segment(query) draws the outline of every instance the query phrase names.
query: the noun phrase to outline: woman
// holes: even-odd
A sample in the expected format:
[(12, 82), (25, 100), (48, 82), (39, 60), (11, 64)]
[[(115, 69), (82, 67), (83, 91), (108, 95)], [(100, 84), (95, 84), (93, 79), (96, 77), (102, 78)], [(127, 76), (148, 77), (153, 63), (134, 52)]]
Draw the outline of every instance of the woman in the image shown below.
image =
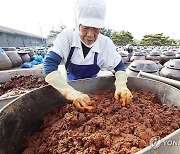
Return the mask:
[(48, 83), (58, 90), (66, 99), (71, 100), (76, 107), (82, 110), (87, 109), (92, 111), (91, 101), (88, 95), (78, 91), (71, 87), (57, 70), (62, 59), (65, 63), (65, 65), (67, 72), (67, 80), (74, 80), (86, 78), (91, 78), (96, 77), (98, 72), (101, 70), (115, 70), (115, 79), (116, 77), (115, 86), (116, 86), (115, 97), (118, 100), (122, 99), (122, 106), (124, 106), (129, 103), (130, 103), (132, 99), (132, 95), (126, 85), (127, 81), (127, 76), (125, 70), (125, 68), (120, 56), (116, 51), (116, 47), (112, 41), (107, 37), (99, 33), (104, 26), (105, 15), (106, 11), (105, 4), (103, 0), (77, 0), (74, 8), (76, 27), (75, 29), (64, 29), (57, 37), (55, 41), (53, 46), (46, 56), (44, 62), (44, 70), (47, 75), (45, 79)]

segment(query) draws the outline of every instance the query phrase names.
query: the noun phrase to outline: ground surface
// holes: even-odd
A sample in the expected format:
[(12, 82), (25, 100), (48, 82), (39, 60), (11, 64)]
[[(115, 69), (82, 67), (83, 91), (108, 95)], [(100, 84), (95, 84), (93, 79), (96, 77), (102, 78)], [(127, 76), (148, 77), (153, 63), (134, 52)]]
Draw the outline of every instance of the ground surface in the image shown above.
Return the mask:
[(132, 91), (133, 95), (133, 102), (125, 107), (121, 107), (120, 102), (115, 101), (114, 97), (114, 92), (113, 88), (108, 90), (102, 91), (90, 94), (94, 108), (92, 112), (87, 111), (83, 112), (78, 111), (70, 102), (61, 107), (53, 108), (44, 119), (44, 123), (39, 132), (37, 132), (27, 140), (28, 145), (23, 154), (32, 154), (36, 153), (49, 154), (53, 153), (74, 154), (105, 154), (134, 153), (149, 145), (149, 140), (156, 135), (162, 138), (175, 131), (180, 127), (180, 112), (177, 107), (169, 107), (166, 105), (159, 105), (154, 94), (143, 91)]

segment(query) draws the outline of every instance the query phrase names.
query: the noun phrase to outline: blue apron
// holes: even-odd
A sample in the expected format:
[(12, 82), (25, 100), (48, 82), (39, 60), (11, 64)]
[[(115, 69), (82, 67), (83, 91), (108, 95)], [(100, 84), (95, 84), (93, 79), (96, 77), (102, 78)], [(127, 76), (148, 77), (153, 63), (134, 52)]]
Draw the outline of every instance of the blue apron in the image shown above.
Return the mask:
[(97, 64), (97, 57), (98, 53), (96, 51), (95, 54), (94, 59), (94, 63), (89, 65), (79, 65), (71, 63), (71, 58), (73, 54), (75, 47), (71, 47), (70, 53), (67, 59), (67, 61), (65, 65), (65, 66), (67, 73), (67, 80), (74, 80), (88, 78), (92, 78), (97, 76), (97, 74), (100, 70), (99, 66)]

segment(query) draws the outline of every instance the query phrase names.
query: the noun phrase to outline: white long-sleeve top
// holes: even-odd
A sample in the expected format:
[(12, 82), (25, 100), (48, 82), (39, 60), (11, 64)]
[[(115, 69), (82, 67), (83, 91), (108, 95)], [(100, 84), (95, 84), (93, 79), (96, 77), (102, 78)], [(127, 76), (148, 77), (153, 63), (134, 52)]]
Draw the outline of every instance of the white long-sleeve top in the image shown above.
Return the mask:
[(120, 63), (121, 59), (121, 57), (116, 50), (116, 47), (110, 38), (101, 34), (99, 34), (97, 40), (95, 41), (93, 46), (85, 58), (84, 57), (83, 53), (80, 39), (79, 32), (77, 29), (64, 29), (57, 37), (55, 41), (54, 42), (54, 46), (48, 51), (53, 51), (59, 55), (63, 60), (65, 63), (67, 59), (70, 52), (71, 47), (75, 47), (74, 52), (71, 59), (71, 62), (78, 65), (86, 65), (93, 64), (94, 60), (94, 55), (96, 51), (98, 54), (97, 60), (97, 64), (100, 68), (102, 70), (112, 70)]

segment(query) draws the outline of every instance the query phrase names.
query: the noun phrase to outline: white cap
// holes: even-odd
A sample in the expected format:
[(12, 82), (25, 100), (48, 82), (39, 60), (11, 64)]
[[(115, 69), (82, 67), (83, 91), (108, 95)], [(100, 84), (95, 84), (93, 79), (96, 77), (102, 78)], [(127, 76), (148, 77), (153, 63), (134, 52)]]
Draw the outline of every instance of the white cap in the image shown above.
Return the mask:
[(86, 26), (98, 28), (104, 28), (104, 23), (106, 11), (106, 7), (104, 1), (105, 0), (76, 0), (74, 7), (75, 18), (76, 26), (80, 27), (79, 26), (81, 23), (84, 26)]

